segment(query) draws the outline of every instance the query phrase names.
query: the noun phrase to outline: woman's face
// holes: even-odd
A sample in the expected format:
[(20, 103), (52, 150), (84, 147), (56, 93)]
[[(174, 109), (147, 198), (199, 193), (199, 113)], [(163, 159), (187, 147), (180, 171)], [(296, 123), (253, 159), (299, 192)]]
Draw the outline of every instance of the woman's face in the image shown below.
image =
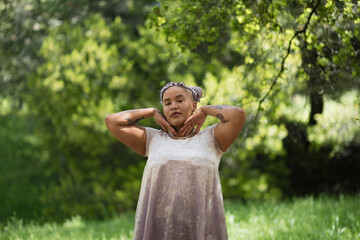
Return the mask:
[(194, 110), (196, 110), (197, 104), (193, 99), (191, 91), (181, 87), (174, 86), (169, 88), (164, 92), (163, 97), (163, 111), (166, 118), (169, 123), (178, 129), (183, 125), (187, 118), (191, 116)]

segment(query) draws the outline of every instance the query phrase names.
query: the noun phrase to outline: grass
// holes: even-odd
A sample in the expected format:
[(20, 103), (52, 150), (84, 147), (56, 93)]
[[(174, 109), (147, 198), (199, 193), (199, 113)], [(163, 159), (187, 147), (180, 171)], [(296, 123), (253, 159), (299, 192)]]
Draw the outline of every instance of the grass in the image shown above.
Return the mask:
[(53, 223), (47, 223), (43, 225), (40, 225), (32, 223), (25, 225), (21, 220), (13, 218), (9, 220), (6, 226), (1, 230), (0, 239), (19, 240), (63, 240), (67, 239), (82, 240), (96, 240), (94, 239), (103, 240), (123, 240), (132, 239), (134, 223), (134, 214), (127, 214), (109, 220), (101, 221), (84, 221), (80, 216), (76, 216), (68, 220), (61, 224)]
[(226, 204), (226, 215), (228, 226), (229, 239), (262, 239), (311, 240), (309, 239), (317, 240), (324, 239), (328, 240), (337, 239), (360, 239), (360, 195), (354, 196), (341, 196), (337, 198), (332, 198), (323, 196), (318, 198), (309, 197), (285, 202), (278, 202), (248, 203), (244, 205), (240, 205), (237, 203)]
[[(244, 204), (240, 202), (225, 202), (227, 224), (228, 228), (229, 240), (245, 239), (254, 240), (260, 239), (293, 240), (306, 240), (311, 239), (318, 240), (322, 239), (326, 240), (339, 239), (360, 239), (360, 194), (353, 196), (346, 196), (332, 197), (322, 196), (317, 198), (311, 197), (294, 199), (293, 201), (269, 202), (249, 202)], [(49, 223), (42, 225), (34, 223), (24, 224), (21, 219), (11, 218), (4, 226), (0, 226), (0, 239), (9, 239), (13, 240), (28, 239), (34, 239), (39, 240), (44, 239), (61, 240), (65, 239), (88, 240), (119, 240), (132, 239), (134, 223), (134, 214), (126, 214), (109, 220), (99, 221), (85, 221), (78, 216), (72, 218), (61, 224)]]

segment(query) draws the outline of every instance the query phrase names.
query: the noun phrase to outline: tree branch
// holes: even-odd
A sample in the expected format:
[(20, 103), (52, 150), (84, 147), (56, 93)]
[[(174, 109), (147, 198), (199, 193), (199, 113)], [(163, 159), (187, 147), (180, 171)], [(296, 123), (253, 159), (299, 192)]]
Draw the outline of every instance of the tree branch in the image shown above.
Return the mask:
[(273, 80), (270, 86), (270, 87), (266, 93), (260, 100), (258, 106), (257, 112), (255, 117), (255, 121), (257, 120), (260, 112), (261, 106), (261, 105), (268, 96), (277, 82), (280, 77), (284, 71), (285, 69), (285, 62), (287, 58), (290, 54), (291, 50), (291, 46), (293, 41), (298, 35), (302, 34), (306, 34), (307, 29), (310, 23), (312, 17), (316, 10), (320, 4), (321, 0), (318, 0), (316, 4), (312, 9), (303, 28), (300, 30), (296, 31), (290, 40), (288, 46), (286, 55), (283, 57), (280, 70), (276, 76)]

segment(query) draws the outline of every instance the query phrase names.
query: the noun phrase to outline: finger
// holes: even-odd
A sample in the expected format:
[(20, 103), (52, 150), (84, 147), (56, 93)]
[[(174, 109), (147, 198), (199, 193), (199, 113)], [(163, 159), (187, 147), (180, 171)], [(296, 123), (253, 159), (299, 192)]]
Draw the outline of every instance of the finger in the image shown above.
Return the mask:
[(178, 135), (177, 131), (173, 128), (171, 126), (171, 131), (175, 137), (176, 136)]
[(181, 129), (180, 130), (180, 136), (186, 136), (186, 135), (188, 131), (190, 126), (185, 126)]
[(196, 128), (195, 133), (196, 134), (200, 131), (202, 124), (198, 124)]
[(185, 130), (193, 125), (192, 121), (190, 119), (188, 122), (188, 120), (184, 123), (183, 127), (179, 130), (182, 131), (184, 131)]
[(185, 124), (180, 130), (180, 132), (183, 132), (187, 127)]
[(169, 132), (165, 125), (160, 125), (164, 132), (168, 133)]
[(190, 116), (189, 119), (188, 117), (184, 123), (184, 127), (185, 126), (190, 122), (192, 121), (193, 117), (194, 116)]
[(187, 130), (183, 130), (185, 131), (181, 132), (180, 136), (182, 137), (187, 136)]
[(186, 136), (189, 136), (192, 132), (193, 131), (191, 127), (186, 133), (185, 137)]
[(169, 123), (167, 126), (167, 130), (168, 129), (175, 135), (177, 135), (175, 130)]
[(186, 128), (183, 134), (183, 136), (186, 136), (190, 135), (193, 130), (193, 126), (189, 125), (191, 126), (188, 126), (188, 128)]

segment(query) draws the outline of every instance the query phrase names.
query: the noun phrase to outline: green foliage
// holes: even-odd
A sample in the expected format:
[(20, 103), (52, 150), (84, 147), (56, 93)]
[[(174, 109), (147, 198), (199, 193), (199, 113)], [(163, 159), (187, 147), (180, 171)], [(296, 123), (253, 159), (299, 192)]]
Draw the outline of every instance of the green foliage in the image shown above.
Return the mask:
[[(230, 148), (229, 152), (223, 156), (220, 168), (224, 198), (260, 199), (275, 199), (283, 197), (289, 194), (304, 194), (308, 191), (315, 192), (327, 189), (333, 191), (340, 188), (345, 191), (346, 185), (354, 187), (348, 187), (354, 190), (357, 180), (354, 174), (348, 171), (357, 166), (356, 150), (344, 149), (351, 144), (358, 146), (359, 142), (358, 138), (360, 129), (354, 120), (359, 106), (357, 92), (351, 92), (343, 96), (340, 101), (335, 102), (329, 99), (326, 103), (322, 115), (316, 115), (317, 125), (310, 127), (305, 126), (310, 110), (308, 100), (303, 96), (296, 94), (290, 97), (294, 91), (293, 85), (287, 86), (281, 81), (276, 89), (278, 96), (269, 98), (269, 102), (264, 103), (264, 115), (260, 116), (258, 124), (254, 125), (254, 116), (257, 110), (257, 91), (247, 88), (257, 83), (239, 79), (239, 74), (245, 72), (245, 67), (241, 66), (232, 71), (224, 69), (218, 78), (210, 73), (204, 78), (204, 85), (208, 94), (201, 104), (208, 104), (231, 103), (243, 107), (247, 113), (247, 123), (242, 133)], [(343, 162), (343, 176), (333, 167), (337, 165)], [(261, 75), (265, 72), (258, 66), (257, 71), (251, 74)], [(208, 118), (207, 125), (214, 124), (217, 120)], [(342, 158), (346, 153), (351, 155), (348, 160)], [(352, 161), (353, 167), (348, 166), (348, 161)], [(331, 174), (337, 175), (332, 180)], [(265, 88), (259, 85), (259, 89)], [(293, 61), (293, 57), (288, 59)], [(289, 70), (287, 74), (291, 76)]]
[(5, 0), (0, 2), (0, 64), (1, 68), (0, 81), (0, 96), (13, 96), (12, 101), (16, 102), (21, 106), (23, 102), (23, 94), (28, 92), (26, 85), (26, 79), (41, 63), (41, 59), (38, 54), (39, 47), (51, 28), (61, 25), (64, 21), (68, 21), (74, 24), (81, 22), (90, 15), (95, 13), (100, 14), (106, 19), (112, 21), (118, 16), (122, 17), (132, 29), (143, 23), (150, 8), (154, 1), (150, 0), (121, 0), (103, 1), (81, 0), (74, 1), (52, 0)]
[[(318, 92), (334, 98), (339, 97), (345, 91), (359, 88), (359, 55), (360, 51), (359, 28), (360, 16), (358, 12), (358, 4), (353, 1), (313, 1), (309, 2), (303, 1), (298, 2), (290, 1), (259, 1), (255, 2), (243, 1), (165, 1), (160, 1), (160, 6), (155, 8), (150, 18), (151, 25), (165, 34), (171, 42), (175, 42), (184, 50), (190, 50), (209, 60), (209, 55), (214, 56), (221, 61), (231, 67), (242, 65), (247, 66), (247, 72), (258, 67), (272, 71), (266, 76), (256, 76), (257, 80), (266, 81), (268, 86), (273, 83), (277, 83), (275, 75), (284, 73), (283, 79), (291, 79), (291, 83), (297, 87), (297, 91), (307, 94), (314, 92)], [(288, 54), (293, 55), (301, 54), (302, 64), (287, 64)], [(292, 71), (298, 72), (297, 79), (290, 78), (286, 73), (288, 67), (296, 68)], [(305, 86), (301, 83), (309, 76), (317, 79), (313, 82), (307, 82)], [(246, 73), (243, 75), (247, 80), (251, 74)], [(265, 96), (265, 92), (259, 96)]]
[[(164, 1), (155, 8), (149, 18), (150, 26), (165, 34), (170, 42), (175, 42), (185, 51), (189, 51), (198, 55), (206, 61), (211, 61), (212, 66), (219, 69), (217, 75), (205, 74), (203, 83), (208, 93), (208, 101), (204, 104), (230, 103), (244, 108), (247, 113), (247, 124), (243, 133), (244, 138), (236, 141), (231, 152), (224, 156), (222, 168), (224, 192), (225, 197), (264, 198), (278, 198), (287, 187), (285, 179), (292, 176), (292, 165), (287, 162), (287, 158), (292, 158), (290, 148), (297, 141), (304, 141), (304, 147), (299, 147), (303, 152), (297, 156), (307, 157), (307, 162), (302, 171), (308, 171), (309, 177), (318, 163), (311, 163), (309, 155), (311, 151), (321, 159), (330, 158), (342, 151), (343, 147), (351, 142), (358, 145), (358, 129), (352, 125), (358, 104), (355, 99), (358, 94), (354, 93), (354, 103), (340, 105), (338, 109), (329, 114), (330, 99), (340, 100), (344, 94), (351, 90), (358, 92), (360, 85), (358, 72), (359, 68), (359, 25), (360, 17), (357, 3), (353, 1), (299, 1), (259, 1), (255, 2), (243, 1)], [(294, 99), (302, 95), (306, 99), (304, 104), (298, 108)], [(291, 126), (303, 126), (298, 130), (301, 134), (290, 131)], [(345, 115), (342, 111), (344, 106), (349, 106)], [(301, 119), (291, 120), (301, 113)], [(297, 139), (297, 135), (304, 135), (303, 140)], [(306, 128), (306, 120), (312, 127)], [(308, 134), (311, 142), (308, 149)], [(218, 21), (210, 21), (210, 19), (222, 19)], [(331, 161), (317, 159), (316, 161)], [(342, 130), (339, 135), (339, 126)]]
[[(45, 60), (29, 78), (28, 87), (31, 94), (25, 96), (29, 109), (34, 109), (34, 114), (40, 123), (37, 130), (38, 138), (43, 140), (41, 145), (50, 152), (49, 161), (51, 175), (49, 187), (42, 193), (43, 213), (45, 217), (61, 219), (77, 214), (89, 218), (109, 216), (117, 212), (135, 208), (141, 177), (145, 162), (143, 158), (130, 151), (114, 139), (106, 129), (104, 118), (108, 114), (132, 108), (149, 107), (161, 107), (156, 93), (164, 80), (179, 76), (177, 72), (182, 70), (182, 58), (175, 59), (170, 68), (169, 61), (178, 50), (170, 46), (164, 48), (165, 38), (154, 39), (154, 31), (139, 28), (140, 37), (136, 37), (119, 17), (109, 24), (99, 15), (93, 15), (76, 25), (66, 22), (52, 29), (44, 40), (39, 54)], [(154, 121), (144, 121), (145, 124), (154, 125)]]
[(180, 47), (184, 50), (188, 48), (199, 53), (214, 52), (218, 52), (223, 44), (226, 44), (229, 38), (229, 33), (226, 25), (229, 20), (229, 15), (226, 10), (231, 6), (230, 1), (188, 1), (177, 1), (176, 3), (169, 1), (161, 1), (164, 3), (159, 7), (155, 7), (152, 14), (149, 17), (150, 21), (150, 25), (154, 25), (157, 27), (162, 27), (169, 40), (177, 42)]
[[(131, 84), (120, 74), (126, 71), (131, 63), (119, 55), (123, 48), (121, 40), (117, 46), (114, 42), (120, 37), (126, 41), (128, 33), (120, 18), (115, 19), (112, 25), (108, 26), (100, 15), (95, 15), (86, 19), (83, 23), (73, 26), (67, 23), (53, 29), (43, 43), (40, 54), (46, 60), (29, 79), (29, 88), (32, 94), (27, 96), (28, 107), (36, 109), (35, 114), (38, 120), (43, 122), (38, 132), (44, 147), (50, 151), (49, 161), (51, 174), (51, 183), (48, 189), (42, 194), (43, 212), (44, 216), (53, 218), (55, 215), (58, 220), (77, 214), (91, 218), (109, 216), (115, 212), (134, 207), (141, 177), (140, 171), (133, 172), (132, 168), (143, 168), (143, 163), (139, 162), (140, 158), (136, 157), (114, 142), (107, 132), (104, 120), (105, 115), (116, 111), (115, 106), (120, 110), (131, 107), (129, 93)], [(129, 169), (128, 159), (134, 159)], [(112, 98), (118, 100), (112, 103)], [(114, 152), (108, 152), (112, 148)]]
[[(318, 125), (314, 126), (309, 129), (309, 139), (312, 143), (314, 148), (319, 148), (325, 145), (333, 145), (334, 147), (331, 153), (333, 157), (336, 153), (341, 151), (344, 147), (349, 145), (353, 141), (359, 141), (358, 139), (360, 136), (360, 130), (358, 125), (355, 120), (351, 121), (351, 119), (355, 119), (355, 118), (360, 110), (360, 104), (359, 99), (355, 91), (346, 94), (342, 96), (338, 102), (332, 101), (328, 101), (325, 107), (323, 115), (318, 115), (316, 116), (319, 123)], [(335, 118), (332, 116), (338, 116)]]
[[(244, 108), (247, 114), (247, 123), (241, 135), (222, 158), (220, 168), (224, 197), (240, 199), (278, 199), (291, 194), (308, 194), (326, 189), (332, 191), (356, 189), (359, 180), (351, 170), (357, 167), (360, 130), (358, 123), (359, 97), (359, 4), (354, 1), (211, 1), (207, 0), (161, 1), (157, 5), (151, 0), (105, 1), (17, 0), (0, 2), (0, 81), (1, 151), (0, 183), (9, 194), (0, 194), (0, 203), (5, 206), (0, 212), (5, 218), (16, 212), (19, 217), (28, 218), (36, 215), (53, 220), (60, 220), (77, 215), (87, 218), (101, 218), (135, 208), (145, 159), (136, 155), (114, 139), (105, 126), (104, 117), (108, 114), (132, 108), (161, 107), (158, 96), (159, 90), (167, 81), (183, 81), (188, 84), (202, 86), (208, 94), (201, 104), (231, 104)], [(142, 120), (141, 125), (157, 127), (153, 120)], [(209, 117), (204, 127), (217, 122), (216, 118)], [(343, 168), (332, 169), (339, 164)]]
[[(41, 206), (39, 194), (46, 178), (46, 166), (43, 161), (48, 152), (41, 148), (41, 144), (38, 138), (33, 135), (32, 131), (34, 127), (30, 120), (30, 116), (12, 111), (6, 105), (11, 102), (7, 99), (3, 99), (0, 103), (0, 138), (0, 201), (2, 206), (0, 209), (0, 221), (5, 221), (7, 217), (15, 214), (18, 218), (29, 219), (40, 216), (41, 210)], [(4, 110), (9, 109), (9, 111)]]

